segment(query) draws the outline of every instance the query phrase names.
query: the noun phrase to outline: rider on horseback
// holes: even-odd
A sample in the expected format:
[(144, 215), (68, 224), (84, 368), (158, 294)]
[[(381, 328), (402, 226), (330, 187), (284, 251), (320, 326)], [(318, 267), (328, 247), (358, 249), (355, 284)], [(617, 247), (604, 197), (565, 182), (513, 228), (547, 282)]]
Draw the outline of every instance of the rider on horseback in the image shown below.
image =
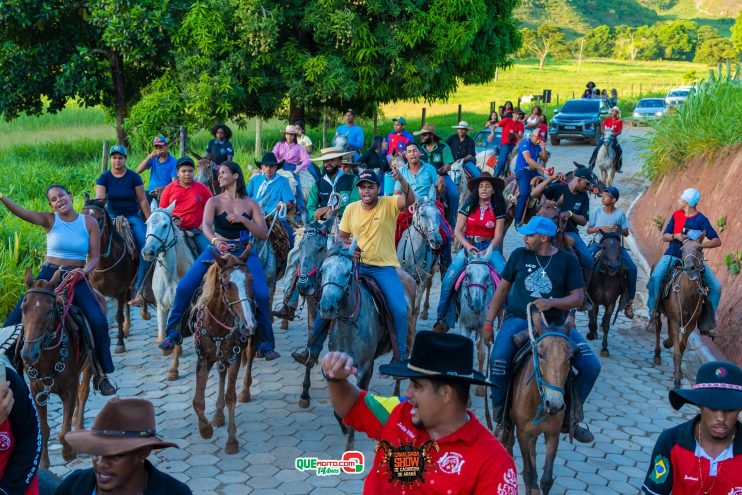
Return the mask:
[[(98, 265), (100, 258), (100, 237), (97, 223), (94, 218), (75, 212), (72, 197), (64, 186), (52, 185), (47, 190), (47, 198), (54, 213), (32, 211), (22, 208), (7, 197), (0, 194), (0, 201), (11, 213), (28, 222), (43, 227), (46, 232), (47, 252), (45, 261), (36, 279), (50, 280), (59, 269), (66, 274), (80, 273), (82, 277), (75, 283), (73, 304), (81, 310), (90, 326), (94, 340), (95, 354), (99, 367), (93, 365), (93, 369), (101, 368), (104, 374), (95, 377), (94, 386), (104, 395), (112, 395), (116, 393), (116, 389), (105, 375), (114, 371), (114, 366), (110, 352), (110, 342), (107, 319), (101, 308), (98, 300), (85, 277)], [(23, 298), (17, 304), (4, 323), (6, 327), (21, 323)]]
[(459, 211), (454, 234), (464, 248), (459, 250), (453, 260), (442, 282), (437, 314), (438, 320), (434, 326), (434, 331), (440, 332), (453, 327), (455, 322), (454, 309), (450, 296), (453, 287), (467, 260), (466, 252), (474, 254), (491, 249), (489, 262), (499, 274), (505, 268), (505, 260), (502, 253), (502, 243), (505, 232), (505, 206), (502, 192), (504, 185), (502, 179), (483, 175), (469, 181), (468, 187), (471, 192), (470, 198)]
[[(622, 157), (622, 149), (618, 141), (618, 136), (622, 133), (623, 123), (620, 117), (620, 110), (617, 106), (611, 107), (611, 115), (604, 120), (602, 124), (603, 133), (605, 133), (607, 129), (611, 129), (614, 137), (612, 145), (616, 158), (616, 172), (621, 173), (622, 166), (623, 162)], [(599, 141), (592, 153), (589, 163), (589, 166), (591, 170), (595, 167), (596, 158), (599, 150), (603, 143)]]
[(447, 214), (446, 219), (450, 226), (455, 224), (456, 214), (459, 204), (459, 192), (457, 186), (448, 174), (454, 161), (451, 150), (446, 143), (441, 143), (441, 138), (435, 132), (435, 127), (427, 123), (420, 131), (416, 131), (413, 135), (421, 135), (420, 160), (433, 166), (436, 170), (439, 176), (443, 178), (446, 200), (448, 208), (446, 210)]
[[(392, 175), (403, 194), (401, 195), (379, 197), (380, 184), (377, 175), (371, 171), (362, 172), (357, 183), (360, 193), (361, 200), (348, 205), (339, 227), (338, 239), (344, 242), (350, 242), (351, 238), (357, 238), (357, 272), (359, 276), (372, 278), (380, 288), (384, 295), (386, 304), (392, 317), (400, 358), (405, 360), (407, 353), (407, 338), (408, 328), (405, 292), (396, 270), (399, 264), (394, 244), (394, 234), (398, 213), (416, 202), (413, 186), (407, 182), (399, 170), (393, 168)], [(301, 365), (312, 367), (317, 361), (326, 339), (332, 320), (323, 319), (319, 313), (313, 327), (307, 346), (292, 353), (293, 359)]]
[(352, 157), (354, 161), (357, 161), (360, 156), (360, 149), (363, 147), (365, 139), (363, 130), (361, 126), (355, 123), (355, 110), (349, 109), (344, 113), (345, 124), (339, 126), (336, 131), (336, 136), (345, 136), (347, 143), (347, 150), (353, 152)]
[[(291, 247), (293, 247), (294, 240), (293, 231), (286, 217), (280, 217), (278, 209), (280, 203), (284, 204), (289, 211), (296, 200), (287, 178), (277, 174), (277, 170), (284, 166), (284, 161), (279, 161), (276, 155), (271, 152), (266, 152), (261, 161), (254, 161), (261, 168), (262, 173), (253, 175), (247, 186), (247, 197), (252, 199), (259, 205), (266, 216), (275, 214), (284, 226), (288, 234)], [(300, 192), (298, 187), (296, 192)]]
[(217, 166), (226, 161), (232, 161), (234, 154), (234, 150), (230, 140), (232, 136), (232, 130), (225, 124), (216, 124), (211, 129), (211, 133), (214, 138), (209, 141), (206, 148), (206, 156)]
[[(706, 235), (701, 245), (705, 249), (715, 248), (721, 246), (721, 240), (706, 216), (697, 211), (696, 207), (702, 196), (697, 189), (691, 188), (684, 190), (679, 200), (680, 209), (674, 212), (664, 231), (662, 240), (669, 243), (668, 249), (654, 267), (647, 285), (648, 295), (647, 307), (651, 318), (658, 318), (657, 306), (660, 299), (660, 291), (673, 265), (681, 261), (681, 244), (692, 235), (702, 232)], [(722, 287), (709, 266), (705, 265), (703, 272), (703, 283), (709, 290), (707, 300), (711, 307), (711, 316), (715, 315), (720, 300)], [(717, 336), (712, 321), (707, 333), (712, 336)]]
[[(262, 239), (268, 239), (268, 229), (261, 209), (258, 204), (247, 196), (243, 174), (239, 165), (234, 162), (224, 162), (219, 168), (218, 180), (223, 193), (209, 199), (204, 210), (202, 229), (204, 233), (221, 253), (230, 253), (238, 257), (244, 250), (247, 244), (251, 242), (253, 236)], [(168, 317), (166, 337), (158, 347), (169, 352), (182, 340), (179, 330), (180, 320), (202, 282), (211, 262), (215, 255), (214, 250), (209, 246), (193, 264), (178, 285), (173, 306)], [(259, 342), (258, 355), (268, 360), (276, 359), (281, 356), (274, 350), (275, 342), (269, 314), (269, 293), (264, 272), (257, 254), (253, 251), (245, 262), (252, 277), (252, 286), (255, 303), (256, 327), (256, 336)]]
[(528, 200), (531, 195), (531, 180), (536, 177), (546, 175), (546, 168), (538, 162), (539, 157), (545, 164), (549, 157), (545, 144), (546, 136), (546, 132), (541, 130), (533, 132), (529, 139), (523, 141), (519, 144), (514, 173), (518, 184), (519, 192), (514, 213), (514, 220), (516, 227), (520, 226)]
[(502, 127), (502, 132), (497, 164), (494, 174), (495, 177), (501, 177), (505, 175), (507, 170), (510, 155), (524, 133), (524, 126), (520, 121), (525, 114), (519, 109), (516, 109), (511, 115), (503, 118), (498, 122), (492, 125), (490, 134), (487, 138), (488, 143), (493, 140), (495, 133), (495, 127)]
[(481, 172), (476, 163), (476, 149), (474, 140), (468, 135), (468, 131), (472, 130), (466, 121), (461, 121), (455, 126), (451, 127), (457, 130), (456, 134), (450, 136), (445, 142), (451, 150), (454, 160), (462, 162), (462, 166), (472, 179), (480, 176)]
[(390, 162), (395, 155), (404, 155), (406, 143), (414, 142), (414, 138), (412, 134), (405, 129), (406, 121), (404, 117), (393, 118), (394, 126), (394, 130), (389, 133), (386, 138), (387, 151), (386, 154), (387, 161)]
[[(502, 424), (505, 413), (504, 409), (511, 372), (511, 364), (517, 349), (512, 337), (528, 327), (527, 305), (532, 302), (543, 314), (549, 325), (563, 325), (571, 310), (581, 305), (583, 298), (584, 284), (575, 257), (553, 246), (552, 241), (557, 229), (553, 221), (543, 216), (533, 216), (527, 225), (521, 227), (517, 230), (524, 236), (525, 247), (516, 249), (511, 255), (501, 275), (501, 282), (490, 304), (482, 333), (482, 339), (486, 342), (492, 341), (493, 321), (504, 306), (506, 312), (493, 346), (490, 358), (493, 411), (498, 424)], [(568, 336), (576, 349), (573, 359), (573, 365), (578, 371), (575, 386), (580, 400), (584, 404), (600, 372), (600, 362), (580, 333), (574, 328)], [(594, 439), (589, 429), (576, 425), (574, 435), (579, 442), (588, 443)]]
[[(620, 196), (619, 191), (616, 187), (609, 187), (603, 192), (601, 200), (602, 206), (595, 209), (590, 217), (587, 229), (587, 234), (596, 234), (597, 240), (589, 248), (594, 258), (596, 254), (600, 249), (600, 241), (604, 234), (614, 232), (626, 238), (629, 234), (629, 226), (626, 214), (615, 205)], [(627, 271), (627, 301), (624, 307), (624, 313), (628, 318), (633, 319), (634, 315), (632, 304), (636, 294), (637, 268), (627, 249), (621, 247), (621, 259)]]
[(178, 181), (174, 181), (165, 188), (160, 196), (159, 207), (166, 208), (171, 204), (175, 202), (175, 207), (172, 213), (173, 217), (177, 217), (176, 224), (183, 230), (191, 233), (200, 253), (209, 247), (209, 242), (201, 230), (204, 209), (207, 201), (212, 197), (211, 191), (203, 184), (194, 180), (194, 170), (195, 166), (193, 160), (186, 155), (177, 160)]
[(146, 194), (149, 201), (153, 199), (158, 199), (163, 188), (170, 184), (173, 179), (177, 177), (176, 164), (176, 159), (173, 155), (169, 153), (169, 146), (165, 137), (161, 135), (157, 135), (153, 140), (154, 151), (148, 155), (140, 164), (135, 171), (141, 175), (145, 170), (150, 169), (150, 174), (148, 184), (146, 190)]

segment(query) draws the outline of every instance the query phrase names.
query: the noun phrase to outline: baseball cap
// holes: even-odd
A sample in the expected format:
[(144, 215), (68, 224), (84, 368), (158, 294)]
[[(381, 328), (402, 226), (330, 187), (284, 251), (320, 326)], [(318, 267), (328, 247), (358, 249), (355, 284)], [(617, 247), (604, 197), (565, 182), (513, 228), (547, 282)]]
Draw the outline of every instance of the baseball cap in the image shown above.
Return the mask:
[(393, 121), (400, 123), (402, 125), (406, 125), (407, 122), (405, 118), (403, 117), (398, 117), (393, 119)]
[(116, 153), (123, 155), (125, 158), (127, 155), (127, 151), (125, 146), (121, 144), (115, 144), (110, 148), (109, 152), (109, 156), (110, 156)]
[(190, 156), (182, 156), (177, 160), (176, 165), (176, 170), (180, 168), (181, 166), (185, 165), (189, 165), (195, 168), (195, 164), (193, 160)]
[(619, 199), (620, 195), (619, 191), (615, 186), (611, 186), (611, 187), (606, 188), (604, 192), (608, 192), (613, 198), (618, 199)]
[(701, 193), (697, 189), (693, 188), (689, 188), (684, 190), (680, 198), (688, 203), (691, 207), (695, 207), (699, 202), (701, 198)]
[(540, 234), (552, 237), (556, 235), (557, 231), (557, 226), (551, 219), (537, 215), (532, 217), (527, 224), (517, 228), (518, 232), (524, 235)]
[(350, 113), (355, 116), (356, 115), (356, 111), (354, 109), (350, 109), (350, 108), (346, 110), (345, 113)]
[(356, 185), (357, 186), (361, 184), (361, 182), (370, 182), (378, 186), (380, 185), (379, 180), (377, 174), (370, 170), (365, 170), (360, 173), (359, 178)]
[(153, 146), (157, 146), (159, 145), (166, 146), (167, 144), (167, 140), (164, 136), (160, 135), (157, 135), (153, 140)]
[(588, 181), (592, 179), (593, 175), (591, 171), (588, 167), (578, 167), (575, 171), (574, 173), (574, 177), (580, 178)]
[(545, 130), (543, 129), (539, 129), (535, 132), (537, 132), (538, 139), (541, 141), (545, 141), (547, 136), (547, 134)]

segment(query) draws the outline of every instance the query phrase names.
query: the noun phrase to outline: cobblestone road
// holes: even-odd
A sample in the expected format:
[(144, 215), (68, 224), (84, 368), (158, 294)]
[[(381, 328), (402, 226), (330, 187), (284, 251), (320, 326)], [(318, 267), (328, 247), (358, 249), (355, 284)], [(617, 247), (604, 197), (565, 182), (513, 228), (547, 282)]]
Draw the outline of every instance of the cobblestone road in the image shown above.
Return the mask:
[[(334, 418), (317, 368), (313, 371), (312, 404), (306, 411), (297, 406), (304, 371), (290, 359), (290, 351), (306, 341), (306, 318), (293, 322), (287, 331), (277, 330), (277, 347), (283, 358), (272, 362), (257, 360), (254, 367), (253, 402), (237, 406), (239, 454), (225, 455), (226, 428), (217, 429), (212, 439), (204, 440), (199, 435), (191, 403), (195, 378), (195, 363), (192, 341), (187, 341), (181, 365), (181, 376), (175, 383), (164, 380), (169, 361), (155, 347), (155, 321), (144, 322), (136, 316), (125, 354), (114, 356), (120, 397), (144, 397), (155, 404), (159, 431), (166, 438), (177, 442), (181, 448), (154, 452), (151, 458), (159, 468), (186, 482), (196, 494), (338, 494), (362, 493), (362, 477), (351, 475), (320, 477), (294, 469), (294, 459), (301, 455), (335, 460), (343, 453), (345, 441)], [(664, 350), (662, 366), (651, 365), (652, 349), (651, 336), (644, 332), (645, 319), (637, 318), (632, 322), (620, 316), (610, 333), (611, 358), (601, 358), (602, 372), (584, 412), (596, 439), (592, 445), (572, 445), (562, 440), (556, 460), (554, 494), (635, 494), (641, 486), (652, 448), (659, 432), (690, 417), (692, 411), (674, 412), (668, 404), (667, 393), (671, 383), (671, 354)], [(629, 127), (623, 146), (627, 153), (625, 172), (616, 181), (623, 194), (619, 204), (625, 211), (646, 183), (634, 175), (639, 169), (635, 137), (640, 131)], [(56, 396), (50, 405), (52, 436), (50, 443), (51, 471), (61, 476), (74, 469), (90, 467), (90, 459), (87, 455), (66, 463), (61, 458), (61, 447), (56, 440), (61, 412)], [(557, 171), (569, 171), (573, 160), (586, 162), (591, 150), (587, 145), (566, 144), (552, 148)], [(370, 388), (374, 393), (391, 394), (393, 381), (376, 373)], [(370, 466), (374, 444), (362, 435), (357, 435), (356, 447), (366, 455), (366, 471)], [(87, 427), (105, 402), (94, 395), (87, 404)], [(213, 412), (216, 387), (213, 374), (207, 394), (207, 415)], [(523, 242), (511, 231), (506, 238), (506, 255)], [(482, 398), (474, 397), (474, 409), (480, 418), (484, 417)], [(640, 308), (644, 306), (644, 286), (647, 275), (640, 272)], [(578, 317), (578, 329), (586, 333), (586, 317)], [(688, 369), (693, 370), (695, 357), (687, 352)], [(419, 322), (418, 328), (430, 329), (433, 321)], [(437, 288), (430, 300), (438, 302)], [(597, 354), (600, 344), (592, 343)]]

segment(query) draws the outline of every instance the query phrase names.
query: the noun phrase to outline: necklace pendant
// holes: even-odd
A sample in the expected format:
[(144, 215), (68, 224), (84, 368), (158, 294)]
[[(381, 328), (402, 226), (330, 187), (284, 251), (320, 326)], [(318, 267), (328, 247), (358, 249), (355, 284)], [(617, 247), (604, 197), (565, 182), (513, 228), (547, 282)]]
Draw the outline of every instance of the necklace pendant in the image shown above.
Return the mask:
[(541, 275), (544, 277), (546, 277), (547, 274), (545, 270), (543, 268), (541, 271)]

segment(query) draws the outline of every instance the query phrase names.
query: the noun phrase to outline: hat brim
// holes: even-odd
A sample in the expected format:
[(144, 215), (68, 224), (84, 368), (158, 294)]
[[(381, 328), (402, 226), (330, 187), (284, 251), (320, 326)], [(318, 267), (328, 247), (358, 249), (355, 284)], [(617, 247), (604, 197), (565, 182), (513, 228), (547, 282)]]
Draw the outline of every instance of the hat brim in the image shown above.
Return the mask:
[(267, 165), (270, 166), (276, 166), (278, 170), (279, 169), (282, 168), (285, 162), (286, 161), (275, 162), (277, 163), (271, 162), (255, 161), (255, 162), (257, 166)]
[(530, 235), (538, 234), (539, 235), (545, 235), (553, 238), (556, 234), (556, 225), (554, 232), (550, 233), (544, 232), (534, 226), (529, 227), (529, 225), (527, 224), (520, 227), (515, 228), (520, 234), (525, 236)]
[(342, 158), (356, 154), (355, 151), (350, 151), (348, 152), (330, 153), (330, 154), (319, 156), (321, 157), (311, 158), (312, 161), (326, 161), (337, 158)]
[(470, 127), (460, 126), (451, 126), (451, 128), (456, 129), (461, 129), (472, 130), (474, 129)]
[(157, 436), (137, 438), (128, 438), (112, 437), (95, 434), (88, 430), (82, 430), (80, 431), (70, 432), (65, 435), (65, 439), (75, 451), (99, 456), (109, 456), (122, 454), (143, 448), (160, 449), (172, 447), (178, 448), (177, 444), (163, 440)]
[(471, 375), (467, 376), (446, 374), (431, 372), (423, 372), (408, 368), (409, 360), (387, 364), (379, 366), (379, 373), (386, 375), (401, 378), (415, 378), (438, 379), (449, 381), (453, 381), (478, 385), (482, 385), (493, 386), (494, 384), (487, 380), (485, 376), (478, 372), (473, 370)]
[(495, 192), (500, 192), (504, 191), (505, 185), (504, 181), (500, 178), (491, 176), (481, 176), (476, 178), (471, 179), (467, 184), (467, 186), (470, 192), (473, 193), (475, 188), (477, 188), (479, 184), (484, 181), (487, 181), (491, 183)]
[(688, 403), (693, 405), (706, 407), (711, 409), (724, 411), (742, 409), (742, 391), (716, 388), (718, 389), (672, 389), (669, 393), (669, 399), (671, 404), (674, 409), (679, 410), (684, 404)]
[(361, 179), (357, 181), (356, 186), (357, 187), (358, 187), (363, 183), (370, 183), (375, 185), (379, 187), (381, 187), (380, 183), (371, 179)]
[(435, 139), (439, 140), (443, 139), (434, 132), (423, 130), (413, 132), (414, 137), (415, 136), (421, 136), (425, 134), (431, 134)]

